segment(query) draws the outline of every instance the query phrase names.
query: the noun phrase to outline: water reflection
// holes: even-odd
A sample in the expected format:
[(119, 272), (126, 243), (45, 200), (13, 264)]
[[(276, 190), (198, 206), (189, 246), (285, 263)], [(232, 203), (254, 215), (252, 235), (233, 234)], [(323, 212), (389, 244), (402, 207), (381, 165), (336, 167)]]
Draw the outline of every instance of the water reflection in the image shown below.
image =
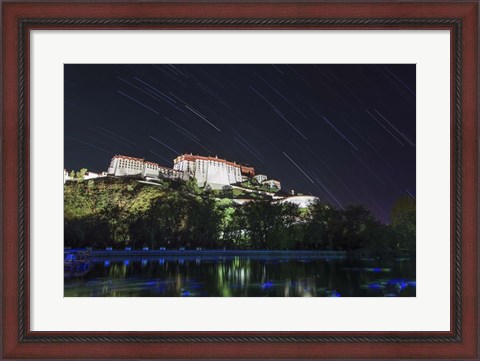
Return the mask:
[(125, 259), (120, 257), (91, 259), (91, 270), (85, 277), (65, 280), (64, 296), (69, 297), (166, 297), (242, 297), (392, 297), (416, 295), (415, 269), (415, 261), (406, 260), (398, 261), (374, 261), (303, 258), (227, 257), (172, 257), (158, 258), (131, 258)]

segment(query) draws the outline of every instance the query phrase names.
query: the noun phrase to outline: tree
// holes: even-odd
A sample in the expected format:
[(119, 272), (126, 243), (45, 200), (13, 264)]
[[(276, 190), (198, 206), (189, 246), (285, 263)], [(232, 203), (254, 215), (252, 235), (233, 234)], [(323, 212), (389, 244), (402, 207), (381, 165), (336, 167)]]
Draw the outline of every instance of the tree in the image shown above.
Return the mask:
[(202, 193), (202, 191), (198, 185), (196, 178), (192, 177), (185, 182), (185, 186), (187, 190), (193, 194), (198, 195)]
[(277, 212), (280, 213), (276, 216), (271, 228), (268, 233), (267, 238), (268, 245), (272, 249), (289, 249), (302, 248), (304, 235), (304, 226), (300, 221), (300, 213), (299, 208), (297, 205), (289, 203), (278, 204)]
[(389, 253), (396, 248), (398, 241), (398, 236), (394, 229), (391, 226), (379, 223), (371, 229), (369, 231), (366, 239), (364, 245), (367, 250), (371, 252), (371, 254), (379, 256), (386, 252)]
[(194, 202), (190, 211), (191, 225), (190, 231), (192, 243), (195, 242), (197, 246), (212, 248), (219, 248), (219, 235), (222, 219), (221, 210), (217, 207), (213, 196), (205, 194), (201, 199)]
[(76, 179), (80, 182), (82, 182), (83, 181), (85, 176), (88, 171), (86, 168), (82, 168), (81, 170), (76, 173)]
[(245, 219), (245, 231), (251, 243), (251, 248), (258, 249), (283, 249), (292, 248), (294, 244), (293, 231), (293, 226), (300, 216), (297, 205), (273, 203), (268, 201), (259, 200), (261, 201), (252, 201), (243, 206), (243, 210)]
[[(64, 220), (65, 244), (80, 247), (92, 245), (103, 246), (119, 246), (124, 243), (132, 246), (144, 244), (152, 248), (163, 247), (173, 248), (180, 247), (224, 248), (233, 249), (306, 249), (353, 250), (363, 246), (373, 249), (397, 249), (415, 249), (415, 204), (410, 199), (398, 201), (392, 209), (392, 223), (388, 226), (381, 225), (364, 207), (355, 205), (339, 210), (328, 204), (314, 203), (307, 209), (299, 209), (295, 204), (275, 202), (263, 196), (240, 206), (230, 198), (217, 199), (218, 192), (201, 189), (192, 182), (162, 180), (154, 185), (145, 185), (132, 179), (118, 178), (103, 178), (82, 182), (69, 182), (64, 185)], [(78, 173), (80, 178), (87, 172), (81, 169)]]
[(344, 220), (342, 212), (338, 210), (333, 206), (329, 204), (323, 204), (317, 201), (308, 208), (307, 218), (305, 240), (305, 247), (308, 248), (333, 250), (334, 249), (339, 249), (343, 246), (341, 241), (343, 236), (344, 226)]
[(100, 221), (105, 223), (108, 228), (108, 233), (109, 241), (115, 243), (127, 241), (129, 233), (128, 231), (129, 221), (129, 212), (117, 204), (112, 204), (111, 206), (104, 209), (102, 211), (100, 214)]
[(328, 238), (328, 223), (329, 215), (331, 207), (329, 205), (321, 204), (318, 200), (309, 206), (307, 217), (307, 221), (305, 235), (305, 247), (317, 249), (323, 249), (332, 248), (327, 244)]
[(365, 245), (371, 235), (371, 231), (378, 223), (373, 216), (370, 211), (361, 205), (350, 205), (345, 208), (342, 213), (343, 215), (343, 229), (341, 243), (343, 249), (352, 250), (357, 249)]
[(398, 237), (396, 248), (400, 250), (405, 250), (413, 252), (415, 251), (416, 241), (416, 200), (407, 196), (403, 196), (395, 201), (391, 211), (391, 225)]
[(233, 194), (233, 188), (230, 186), (224, 186), (219, 193), (219, 197), (221, 198), (225, 198), (232, 199), (234, 195)]

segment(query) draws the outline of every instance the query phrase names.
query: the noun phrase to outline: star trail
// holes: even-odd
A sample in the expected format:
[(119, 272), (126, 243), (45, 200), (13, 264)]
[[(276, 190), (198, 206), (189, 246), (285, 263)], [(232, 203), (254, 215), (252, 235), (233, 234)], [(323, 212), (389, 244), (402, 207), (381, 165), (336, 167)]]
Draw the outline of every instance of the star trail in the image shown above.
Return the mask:
[(363, 205), (384, 222), (388, 222), (391, 206), (401, 196), (416, 197), (416, 149), (415, 145), (416, 113), (416, 67), (410, 64), (354, 64), (350, 65), (310, 64), (190, 64), (120, 65), (69, 64), (64, 66), (64, 167), (68, 170), (84, 168), (94, 171), (106, 171), (113, 155), (120, 154), (143, 158), (171, 168), (177, 154), (186, 153), (215, 156), (255, 167), (256, 172), (280, 181), (285, 190), (319, 197), (321, 201), (342, 208), (354, 203)]

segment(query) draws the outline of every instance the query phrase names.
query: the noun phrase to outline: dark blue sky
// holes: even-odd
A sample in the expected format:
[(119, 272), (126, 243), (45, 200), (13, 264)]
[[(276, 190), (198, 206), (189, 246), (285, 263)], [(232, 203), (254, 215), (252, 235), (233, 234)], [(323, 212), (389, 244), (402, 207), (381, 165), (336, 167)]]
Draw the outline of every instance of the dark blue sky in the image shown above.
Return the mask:
[(388, 221), (391, 207), (396, 199), (405, 194), (415, 198), (416, 74), (416, 65), (206, 65), (65, 65), (65, 168), (78, 170), (83, 167), (93, 171), (105, 171), (114, 154), (137, 156), (172, 168), (174, 158), (181, 153), (212, 155), (254, 166), (257, 172), (279, 180), (284, 188), (318, 196), (323, 201), (341, 207), (354, 203), (363, 204), (384, 222)]

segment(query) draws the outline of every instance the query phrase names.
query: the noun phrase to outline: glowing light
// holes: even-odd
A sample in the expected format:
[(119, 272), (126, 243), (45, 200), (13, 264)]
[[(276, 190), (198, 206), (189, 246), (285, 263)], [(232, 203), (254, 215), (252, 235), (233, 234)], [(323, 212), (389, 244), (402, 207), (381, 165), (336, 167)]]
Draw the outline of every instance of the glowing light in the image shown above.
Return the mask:
[(273, 286), (273, 283), (269, 281), (264, 283), (263, 282), (262, 288), (269, 288)]

